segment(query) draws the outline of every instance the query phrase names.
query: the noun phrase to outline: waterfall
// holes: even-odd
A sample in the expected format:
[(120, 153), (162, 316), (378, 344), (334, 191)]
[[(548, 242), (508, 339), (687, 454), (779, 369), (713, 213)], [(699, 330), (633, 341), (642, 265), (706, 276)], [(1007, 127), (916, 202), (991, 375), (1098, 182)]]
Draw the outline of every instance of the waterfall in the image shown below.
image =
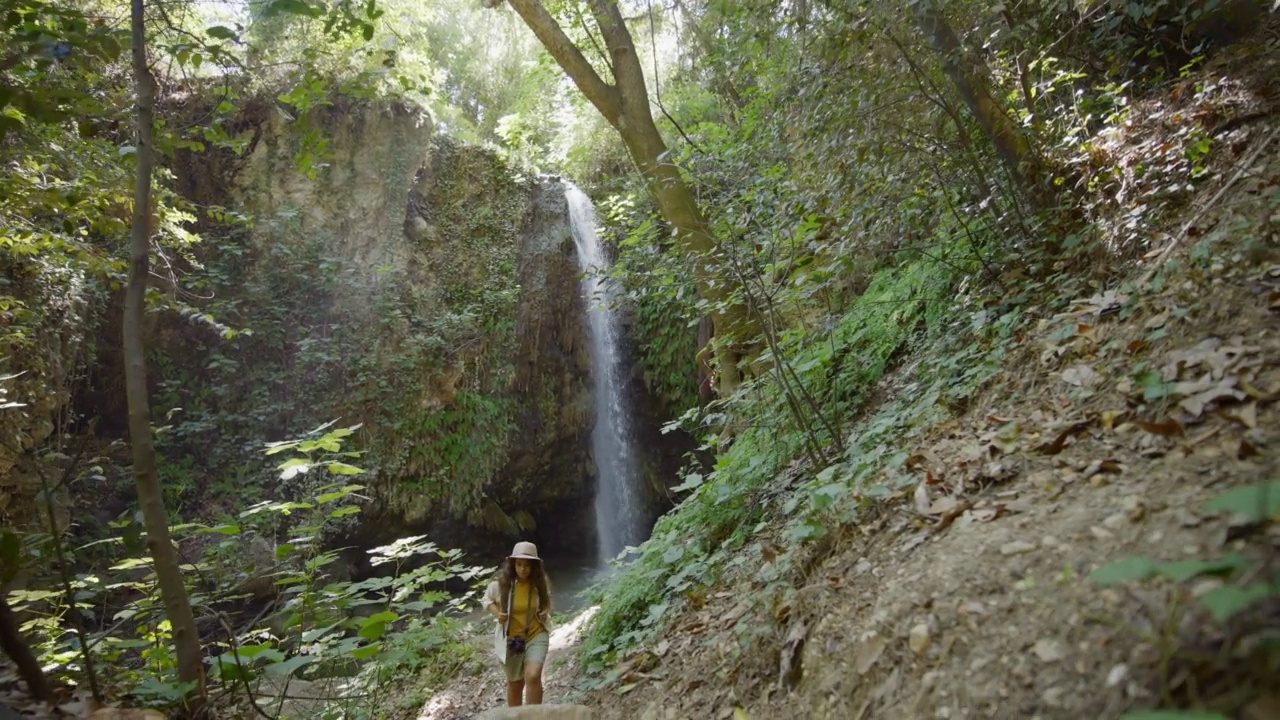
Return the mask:
[(592, 449), (598, 473), (598, 485), (595, 502), (599, 557), (603, 561), (615, 556), (629, 545), (644, 541), (644, 504), (640, 492), (631, 431), (631, 414), (625, 393), (618, 318), (611, 309), (618, 290), (607, 273), (608, 263), (598, 241), (594, 208), (586, 194), (571, 184), (565, 183), (572, 233), (583, 273), (582, 288), (586, 299), (594, 400), (594, 425), (591, 437)]

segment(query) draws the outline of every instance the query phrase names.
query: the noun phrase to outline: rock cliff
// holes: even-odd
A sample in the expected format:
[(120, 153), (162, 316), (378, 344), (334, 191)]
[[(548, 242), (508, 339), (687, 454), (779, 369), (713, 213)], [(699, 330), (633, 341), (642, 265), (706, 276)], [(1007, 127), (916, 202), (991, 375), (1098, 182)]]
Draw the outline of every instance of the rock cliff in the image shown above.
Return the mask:
[[(162, 479), (180, 506), (208, 514), (230, 509), (247, 494), (268, 496), (304, 493), (300, 484), (280, 481), (261, 453), (264, 443), (298, 436), (328, 421), (360, 426), (357, 438), (371, 503), (344, 531), (343, 542), (365, 546), (410, 533), (429, 533), (440, 545), (465, 547), (491, 557), (515, 535), (527, 536), (566, 553), (587, 546), (592, 471), (586, 449), (591, 420), (586, 333), (563, 191), (558, 179), (523, 177), (487, 150), (433, 136), (428, 119), (401, 105), (336, 103), (313, 111), (306, 121), (328, 144), (313, 160), (314, 178), (299, 166), (299, 130), (273, 113), (260, 112), (239, 122), (243, 151), (195, 154), (176, 163), (179, 189), (214, 219), (201, 221), (202, 242), (184, 280), (199, 311), (159, 317), (151, 333), (154, 414), (168, 423), (159, 439)], [(110, 322), (101, 333), (94, 387), (109, 388), (119, 372), (117, 329)], [(123, 430), (123, 398), (103, 391), (82, 401), (103, 414), (106, 429)], [(555, 534), (539, 533), (554, 518)]]

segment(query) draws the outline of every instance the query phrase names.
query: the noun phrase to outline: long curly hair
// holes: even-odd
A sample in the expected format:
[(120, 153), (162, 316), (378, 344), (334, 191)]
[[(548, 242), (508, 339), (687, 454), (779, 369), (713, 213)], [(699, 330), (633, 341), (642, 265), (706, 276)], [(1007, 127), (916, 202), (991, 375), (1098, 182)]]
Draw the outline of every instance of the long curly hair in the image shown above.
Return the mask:
[[(539, 603), (539, 609), (549, 612), (551, 607), (550, 585), (542, 560), (532, 561), (531, 579), (538, 593)], [(507, 611), (506, 605), (511, 588), (517, 579), (514, 558), (506, 557), (500, 565), (498, 571), (498, 580), (500, 592), (500, 607)]]

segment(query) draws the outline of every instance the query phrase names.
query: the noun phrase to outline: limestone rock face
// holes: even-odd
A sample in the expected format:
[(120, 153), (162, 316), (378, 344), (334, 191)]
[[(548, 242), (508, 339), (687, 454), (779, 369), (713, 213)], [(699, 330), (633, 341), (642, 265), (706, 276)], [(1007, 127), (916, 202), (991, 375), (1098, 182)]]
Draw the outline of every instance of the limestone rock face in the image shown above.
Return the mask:
[[(68, 415), (74, 383), (85, 355), (89, 352), (96, 315), (94, 308), (95, 292), (82, 274), (35, 259), (30, 261), (13, 260), (0, 264), (0, 297), (11, 295), (25, 303), (33, 320), (21, 335), (8, 332), (9, 312), (0, 310), (0, 529), (49, 531), (47, 511), (35, 500), (42, 494), (42, 472), (51, 487), (58, 486), (63, 471), (59, 464), (42, 459), (37, 452), (71, 421)], [(59, 528), (66, 529), (71, 516), (67, 493), (64, 487), (54, 492), (52, 505)]]
[[(321, 154), (305, 150), (301, 130), (271, 111), (254, 113), (236, 125), (247, 146), (238, 154), (201, 153), (177, 161), (178, 188), (193, 202), (226, 210), (218, 221), (202, 220), (198, 257), (205, 316), (160, 315), (151, 332), (154, 415), (173, 426), (159, 441), (163, 476), (179, 471), (201, 499), (230, 508), (246, 494), (303, 497), (315, 492), (310, 475), (285, 481), (262, 451), (265, 442), (295, 438), (327, 422), (360, 427), (348, 449), (366, 452), (353, 462), (369, 472), (356, 478), (371, 499), (359, 515), (345, 518), (339, 542), (365, 548), (408, 534), (426, 534), (440, 546), (463, 547), (491, 560), (518, 536), (566, 551), (585, 544), (592, 491), (586, 441), (592, 420), (585, 320), (563, 189), (558, 179), (521, 176), (490, 151), (435, 136), (427, 118), (402, 105), (334, 101), (335, 105), (311, 110), (306, 123), (328, 143)], [(103, 393), (84, 399), (106, 415), (103, 427), (124, 431), (123, 403)], [(95, 362), (95, 386), (123, 372), (112, 353), (101, 352)], [(101, 337), (110, 338), (119, 330), (109, 322)]]

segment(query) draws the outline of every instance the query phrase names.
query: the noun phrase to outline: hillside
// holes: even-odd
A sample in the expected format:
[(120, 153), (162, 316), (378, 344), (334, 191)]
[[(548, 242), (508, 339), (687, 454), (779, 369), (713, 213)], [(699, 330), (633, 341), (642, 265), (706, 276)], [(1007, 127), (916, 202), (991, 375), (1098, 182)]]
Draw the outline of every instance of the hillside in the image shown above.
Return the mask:
[[(644, 639), (589, 674), (599, 648), (575, 625), (554, 637), (547, 702), (584, 702), (601, 718), (1114, 718), (1134, 709), (1164, 704), (1231, 709), (1227, 717), (1260, 720), (1280, 713), (1280, 665), (1267, 646), (1277, 631), (1274, 584), (1265, 589), (1275, 551), (1275, 525), (1258, 527), (1280, 498), (1276, 399), (1280, 394), (1280, 126), (1273, 109), (1243, 85), (1229, 93), (1238, 103), (1269, 108), (1257, 120), (1223, 137), (1211, 160), (1215, 179), (1149, 229), (1154, 249), (1117, 266), (1097, 254), (1039, 282), (1011, 269), (1006, 292), (983, 308), (960, 308), (952, 335), (897, 356), (859, 419), (847, 426), (848, 459), (818, 471), (799, 457), (753, 488), (745, 502), (759, 509), (756, 524), (737, 525), (714, 556), (720, 575), (688, 563), (679, 548), (704, 535), (704, 513), (718, 513), (712, 484), (664, 518), (637, 565), (603, 592), (605, 612), (618, 612), (619, 597), (641, 596), (619, 621), (637, 629)], [(1108, 141), (1113, 156), (1138, 164), (1169, 139), (1157, 129), (1162, 119), (1197, 112), (1195, 89), (1224, 83), (1242, 66), (1223, 62), (1146, 101), (1130, 125)], [(503, 697), (495, 671), (435, 691), (418, 719), (468, 718)], [(964, 401), (939, 412), (938, 388), (980, 372)], [(1275, 48), (1244, 63), (1256, 81), (1278, 70)], [(1110, 242), (1124, 243), (1122, 222)], [(582, 618), (601, 622), (594, 606)]]

